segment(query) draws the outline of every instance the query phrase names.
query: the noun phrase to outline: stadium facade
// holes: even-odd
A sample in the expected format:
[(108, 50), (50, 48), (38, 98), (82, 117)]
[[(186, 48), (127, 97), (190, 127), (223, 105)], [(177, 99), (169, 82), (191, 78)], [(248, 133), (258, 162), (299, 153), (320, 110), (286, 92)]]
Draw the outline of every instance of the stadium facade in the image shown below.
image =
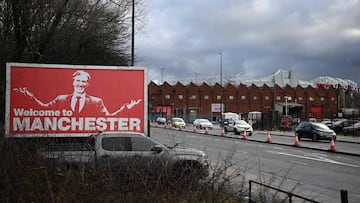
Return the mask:
[[(251, 80), (243, 80), (237, 79), (237, 73), (232, 77), (224, 77), (223, 87), (212, 77), (195, 84), (191, 81), (164, 82), (163, 84), (158, 84), (153, 81), (148, 85), (149, 103), (149, 119), (155, 119), (160, 116), (165, 117), (183, 117), (187, 122), (191, 122), (196, 118), (206, 118), (215, 122), (221, 120), (221, 116), (222, 112), (233, 112), (239, 114), (245, 119), (261, 122), (261, 127), (266, 128), (278, 124), (283, 117), (288, 117), (298, 120), (333, 118), (341, 116), (341, 112), (345, 107), (344, 95), (347, 94), (351, 95), (358, 94), (358, 87), (356, 83), (352, 81), (338, 78), (324, 77), (319, 77), (311, 81), (300, 81), (295, 71), (283, 70), (278, 70), (273, 74), (263, 78)], [(250, 118), (254, 116), (255, 114), (257, 118)], [(359, 114), (358, 109), (355, 114)]]

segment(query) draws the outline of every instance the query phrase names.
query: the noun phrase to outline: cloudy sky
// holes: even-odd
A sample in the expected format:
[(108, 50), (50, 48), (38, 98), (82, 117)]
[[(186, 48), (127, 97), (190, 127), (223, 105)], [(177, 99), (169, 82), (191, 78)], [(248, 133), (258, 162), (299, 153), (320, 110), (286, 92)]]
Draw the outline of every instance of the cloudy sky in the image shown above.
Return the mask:
[(136, 65), (148, 67), (148, 75), (150, 80), (161, 80), (162, 76), (164, 81), (188, 77), (216, 75), (220, 75), (220, 59), (222, 55), (222, 67), (223, 75), (240, 74), (242, 78), (249, 79), (260, 78), (271, 74), (280, 69), (296, 71), (300, 80), (312, 80), (320, 76), (329, 76), (353, 80), (360, 85), (360, 0), (170, 0), (145, 0), (146, 25), (136, 36), (135, 40), (136, 45), (135, 52), (137, 59)]

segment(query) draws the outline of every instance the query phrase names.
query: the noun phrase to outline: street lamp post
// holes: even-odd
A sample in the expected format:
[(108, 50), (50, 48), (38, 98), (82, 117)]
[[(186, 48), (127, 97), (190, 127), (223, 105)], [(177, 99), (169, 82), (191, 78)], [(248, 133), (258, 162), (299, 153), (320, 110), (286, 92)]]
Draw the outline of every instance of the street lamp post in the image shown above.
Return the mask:
[(198, 91), (199, 87), (198, 89), (197, 79), (198, 75), (196, 71), (195, 73), (195, 77), (196, 76), (195, 80), (196, 90), (196, 117), (198, 113)]
[(165, 69), (166, 68), (162, 68), (161, 71), (161, 84), (162, 82), (161, 87), (161, 117), (163, 117), (163, 107), (164, 103), (163, 105), (164, 101), (163, 103), (164, 98), (163, 91), (164, 91), (163, 84), (164, 84), (163, 79), (163, 72)]
[[(223, 88), (222, 85), (222, 52), (217, 53), (220, 55), (220, 84), (221, 88)], [(220, 112), (220, 118), (222, 117), (223, 109), (223, 89), (221, 89), (221, 97)]]
[(132, 3), (132, 40), (131, 44), (132, 42), (131, 49), (131, 66), (134, 66), (134, 43), (135, 45), (134, 39), (135, 41), (134, 37), (135, 33), (134, 35), (135, 31), (134, 32), (135, 28), (135, 0), (133, 0)]
[[(130, 66), (134, 66), (134, 57), (135, 47), (134, 49), (135, 41), (135, 0), (132, 0), (132, 4), (131, 17), (131, 55)], [(109, 1), (112, 3), (120, 7), (122, 6), (118, 3), (114, 1)]]

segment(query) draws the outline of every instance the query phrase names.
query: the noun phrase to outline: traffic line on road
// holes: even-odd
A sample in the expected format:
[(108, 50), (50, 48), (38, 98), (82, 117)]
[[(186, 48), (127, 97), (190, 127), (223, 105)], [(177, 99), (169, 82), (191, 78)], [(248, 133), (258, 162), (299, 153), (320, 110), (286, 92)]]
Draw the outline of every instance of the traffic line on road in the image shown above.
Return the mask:
[[(269, 153), (281, 155), (293, 157), (305, 159), (311, 160), (324, 162), (329, 163), (340, 165), (342, 165), (356, 168), (360, 168), (360, 166), (358, 165), (349, 164), (336, 161), (323, 157), (320, 156), (316, 157), (311, 157), (300, 155), (293, 154), (282, 152), (276, 151), (264, 150), (265, 152), (269, 152)], [(315, 153), (314, 155), (316, 155)]]
[(328, 155), (320, 153), (306, 153), (305, 156), (310, 156), (311, 157), (313, 156), (318, 157), (328, 157)]
[(303, 162), (295, 161), (293, 160), (290, 162), (301, 165), (306, 165), (304, 166), (309, 165), (307, 163)]

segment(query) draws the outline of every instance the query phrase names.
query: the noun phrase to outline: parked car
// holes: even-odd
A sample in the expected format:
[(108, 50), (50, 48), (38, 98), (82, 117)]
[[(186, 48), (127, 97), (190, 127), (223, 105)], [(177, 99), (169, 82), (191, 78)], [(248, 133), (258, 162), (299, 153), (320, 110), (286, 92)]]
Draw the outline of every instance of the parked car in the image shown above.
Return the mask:
[(172, 120), (172, 126), (176, 128), (181, 128), (179, 127), (184, 128), (186, 127), (186, 125), (185, 121), (181, 118), (177, 117), (173, 117)]
[(156, 120), (156, 122), (160, 125), (165, 125), (166, 123), (166, 118), (162, 117), (158, 117)]
[(333, 122), (330, 128), (334, 130), (337, 134), (338, 133), (342, 132), (342, 130), (345, 126), (346, 128), (346, 125), (349, 125), (348, 122), (350, 120), (343, 118), (339, 119), (338, 119), (334, 121)]
[(207, 128), (209, 129), (213, 129), (214, 126), (213, 125), (208, 119), (195, 119), (195, 122), (194, 120), (193, 125), (197, 128), (203, 129)]
[(322, 123), (329, 127), (330, 128), (331, 128), (333, 124), (334, 122), (336, 122), (329, 119), (325, 119), (327, 120), (323, 120), (319, 123)]
[(130, 169), (139, 169), (135, 167), (140, 167), (140, 171), (148, 171), (155, 175), (172, 174), (176, 177), (184, 175), (193, 175), (192, 171), (196, 172), (197, 177), (203, 177), (208, 175), (209, 171), (209, 167), (208, 158), (205, 152), (196, 149), (180, 147), (168, 147), (141, 133), (127, 132), (105, 132), (90, 137), (86, 143), (67, 143), (67, 145), (56, 143), (42, 148), (37, 151), (38, 155), (41, 159), (43, 164), (48, 167), (77, 166), (83, 166), (92, 168), (95, 170), (106, 170), (110, 169), (114, 175), (121, 175), (126, 178), (123, 174), (129, 172)]
[(359, 136), (360, 134), (360, 122), (358, 122), (354, 123), (354, 124), (343, 128), (342, 131), (345, 134), (355, 135)]
[(242, 120), (235, 120), (232, 119), (224, 121), (224, 129), (225, 133), (230, 132), (235, 132), (233, 133), (239, 135), (245, 131), (246, 131), (247, 135), (251, 136), (253, 132), (253, 130), (252, 126), (247, 123), (246, 121)]
[(296, 128), (296, 134), (298, 135), (298, 139), (307, 138), (314, 140), (312, 141), (325, 140), (330, 140), (332, 136), (333, 138), (334, 136), (334, 140), (336, 140), (336, 133), (331, 129), (329, 127), (322, 123), (312, 122), (301, 122)]

